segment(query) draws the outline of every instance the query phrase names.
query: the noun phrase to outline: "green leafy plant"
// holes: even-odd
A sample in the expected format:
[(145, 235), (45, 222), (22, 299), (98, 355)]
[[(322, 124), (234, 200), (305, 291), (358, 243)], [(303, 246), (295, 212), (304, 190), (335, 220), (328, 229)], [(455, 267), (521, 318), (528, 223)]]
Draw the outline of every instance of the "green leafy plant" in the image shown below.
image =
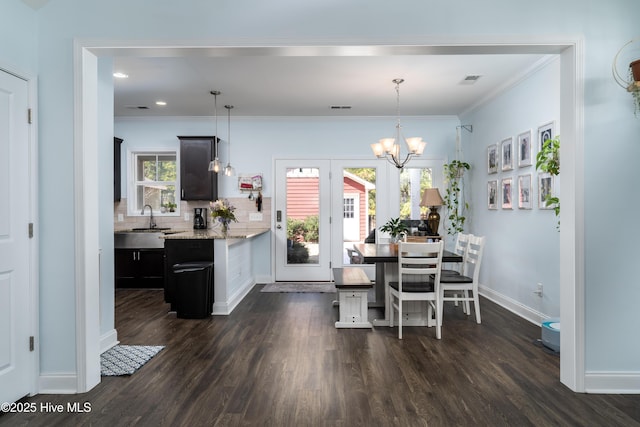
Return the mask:
[(393, 218), (388, 221), (382, 226), (378, 229), (383, 232), (389, 233), (391, 236), (393, 241), (397, 242), (399, 240), (406, 234), (407, 234), (409, 230), (406, 224), (399, 218)]
[(445, 192), (444, 201), (448, 212), (446, 224), (447, 224), (447, 234), (452, 235), (464, 231), (464, 224), (466, 220), (463, 212), (469, 207), (467, 203), (463, 201), (462, 194), (462, 188), (461, 184), (465, 171), (470, 169), (470, 164), (459, 160), (454, 160), (449, 163), (444, 165), (444, 169), (445, 181), (447, 186)]
[[(548, 139), (543, 142), (542, 149), (536, 154), (536, 169), (542, 172), (555, 176), (560, 175), (560, 138), (559, 136), (553, 139)], [(560, 202), (559, 197), (547, 194), (545, 198), (545, 205), (553, 208), (555, 214), (559, 219), (560, 211)], [(560, 222), (558, 218), (557, 227), (559, 231)]]

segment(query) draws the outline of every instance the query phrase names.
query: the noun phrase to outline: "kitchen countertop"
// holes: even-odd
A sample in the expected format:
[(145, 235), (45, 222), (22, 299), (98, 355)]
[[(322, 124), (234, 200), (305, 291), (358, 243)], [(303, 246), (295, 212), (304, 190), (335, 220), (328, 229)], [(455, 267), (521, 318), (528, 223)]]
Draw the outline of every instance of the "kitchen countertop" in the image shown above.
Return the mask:
[(172, 232), (172, 233), (161, 236), (164, 240), (171, 239), (245, 239), (252, 238), (267, 232), (271, 230), (268, 228), (231, 228), (225, 237), (220, 231), (212, 229), (196, 230), (188, 230)]

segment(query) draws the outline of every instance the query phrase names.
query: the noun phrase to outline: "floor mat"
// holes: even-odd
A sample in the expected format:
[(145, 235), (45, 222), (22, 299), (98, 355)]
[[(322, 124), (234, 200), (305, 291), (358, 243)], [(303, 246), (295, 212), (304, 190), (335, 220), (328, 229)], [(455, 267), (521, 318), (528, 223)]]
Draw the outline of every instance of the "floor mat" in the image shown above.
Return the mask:
[(261, 291), (262, 292), (282, 292), (284, 293), (289, 292), (293, 293), (298, 292), (327, 293), (335, 293), (336, 289), (333, 282), (277, 282), (275, 283), (265, 284)]
[(113, 376), (130, 375), (139, 369), (165, 347), (163, 346), (141, 346), (117, 345), (101, 354), (101, 376)]

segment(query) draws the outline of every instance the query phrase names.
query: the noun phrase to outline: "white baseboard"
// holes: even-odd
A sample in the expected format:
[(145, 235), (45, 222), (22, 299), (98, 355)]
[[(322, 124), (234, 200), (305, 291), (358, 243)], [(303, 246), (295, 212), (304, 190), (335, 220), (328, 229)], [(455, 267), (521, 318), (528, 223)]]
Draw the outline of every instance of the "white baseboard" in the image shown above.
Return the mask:
[(585, 392), (596, 394), (640, 394), (640, 372), (586, 372), (585, 377)]
[(549, 317), (538, 311), (526, 306), (519, 302), (482, 285), (479, 285), (479, 294), (524, 319), (536, 325), (540, 326), (543, 320), (547, 319)]
[(118, 344), (119, 342), (117, 338), (117, 333), (116, 329), (112, 329), (112, 330), (102, 335), (100, 339), (100, 354), (108, 350)]
[(214, 302), (212, 313), (214, 315), (229, 315), (244, 298), (252, 289), (256, 282), (252, 280), (248, 280), (225, 302)]
[(77, 376), (74, 374), (57, 374), (55, 375), (40, 375), (39, 380), (39, 394), (77, 394)]

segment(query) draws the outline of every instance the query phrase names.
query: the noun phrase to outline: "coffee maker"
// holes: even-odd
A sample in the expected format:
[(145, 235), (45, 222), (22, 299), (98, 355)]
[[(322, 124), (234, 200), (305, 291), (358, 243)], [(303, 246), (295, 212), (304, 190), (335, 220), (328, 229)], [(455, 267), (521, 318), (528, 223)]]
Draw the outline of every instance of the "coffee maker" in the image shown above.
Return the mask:
[(194, 208), (194, 221), (193, 228), (196, 229), (206, 229), (207, 227), (207, 219), (206, 221), (207, 213), (207, 209), (205, 208)]

